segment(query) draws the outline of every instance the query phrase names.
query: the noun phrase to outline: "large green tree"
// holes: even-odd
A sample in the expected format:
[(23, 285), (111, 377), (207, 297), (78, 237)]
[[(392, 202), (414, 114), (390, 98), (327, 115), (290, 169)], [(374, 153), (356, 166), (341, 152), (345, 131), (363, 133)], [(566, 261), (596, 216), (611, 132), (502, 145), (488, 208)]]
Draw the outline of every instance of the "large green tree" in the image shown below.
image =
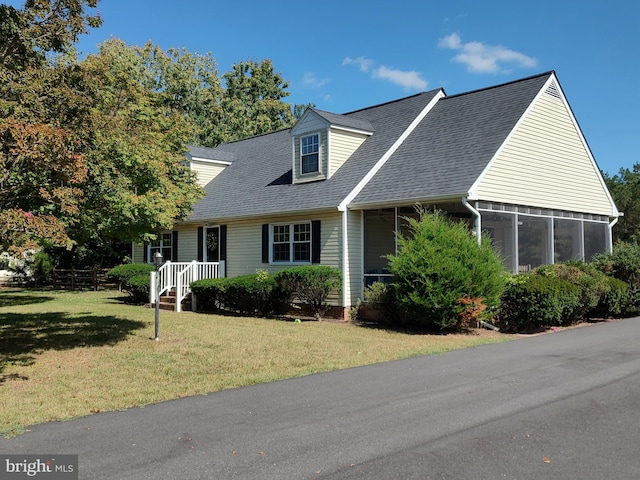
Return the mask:
[(603, 172), (603, 176), (606, 184), (619, 211), (624, 213), (613, 229), (614, 239), (629, 242), (640, 242), (640, 203), (637, 198), (640, 198), (640, 163), (635, 163), (631, 169), (625, 168), (621, 168), (616, 175), (610, 176)]
[(225, 85), (225, 89), (222, 104), (222, 116), (219, 120), (219, 126), (222, 132), (221, 137), (226, 141), (238, 139), (270, 132), (289, 127), (293, 122), (293, 116), (291, 106), (281, 100), (290, 94), (286, 89), (290, 86), (283, 78), (280, 73), (275, 71), (270, 59), (261, 61), (248, 61), (235, 64), (230, 71), (222, 75)]
[(81, 223), (76, 227), (78, 239), (98, 239), (141, 240), (160, 230), (171, 228), (175, 220), (187, 216), (193, 204), (201, 197), (202, 191), (196, 182), (194, 174), (184, 162), (187, 143), (193, 136), (193, 125), (188, 116), (182, 114), (181, 110), (167, 101), (168, 92), (154, 81), (155, 74), (137, 48), (128, 47), (119, 41), (113, 40), (102, 44), (98, 54), (88, 56), (81, 64), (87, 90), (92, 106), (91, 113), (87, 120), (90, 128), (85, 130), (83, 140), (88, 146), (87, 162), (88, 176), (84, 189), (85, 199)]

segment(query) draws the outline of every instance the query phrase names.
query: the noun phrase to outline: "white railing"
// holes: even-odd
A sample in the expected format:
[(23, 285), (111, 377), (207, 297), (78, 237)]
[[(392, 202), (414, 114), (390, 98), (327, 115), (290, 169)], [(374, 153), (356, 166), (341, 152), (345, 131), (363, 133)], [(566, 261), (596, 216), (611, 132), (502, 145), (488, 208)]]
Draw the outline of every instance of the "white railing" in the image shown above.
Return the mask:
[[(209, 278), (217, 278), (225, 276), (224, 265), (224, 261), (218, 262), (200, 262), (196, 261), (188, 262), (175, 262), (167, 261), (157, 271), (151, 273), (150, 303), (154, 303), (162, 294), (175, 288), (176, 294), (176, 311), (180, 313), (182, 300), (191, 292), (190, 283), (197, 280)], [(158, 280), (157, 295), (156, 292), (156, 280)]]

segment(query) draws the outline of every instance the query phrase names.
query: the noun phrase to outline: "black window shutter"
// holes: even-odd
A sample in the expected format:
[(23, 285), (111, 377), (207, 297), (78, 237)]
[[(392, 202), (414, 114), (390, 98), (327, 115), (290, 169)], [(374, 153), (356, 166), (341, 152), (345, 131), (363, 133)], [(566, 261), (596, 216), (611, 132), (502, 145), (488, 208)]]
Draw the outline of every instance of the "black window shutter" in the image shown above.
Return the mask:
[(320, 220), (315, 220), (311, 222), (311, 259), (312, 263), (316, 264), (320, 264), (321, 250), (321, 224)]
[(197, 232), (197, 260), (202, 263), (204, 256), (204, 233), (203, 235), (204, 230), (203, 227), (198, 227)]
[(175, 262), (178, 261), (178, 231), (172, 231), (172, 252), (171, 261)]
[(269, 224), (263, 224), (262, 227), (262, 263), (269, 263)]
[(227, 260), (227, 225), (220, 225), (219, 252), (219, 258), (222, 262)]
[(145, 242), (143, 244), (143, 263), (147, 263), (149, 262), (148, 255), (148, 244), (149, 243)]

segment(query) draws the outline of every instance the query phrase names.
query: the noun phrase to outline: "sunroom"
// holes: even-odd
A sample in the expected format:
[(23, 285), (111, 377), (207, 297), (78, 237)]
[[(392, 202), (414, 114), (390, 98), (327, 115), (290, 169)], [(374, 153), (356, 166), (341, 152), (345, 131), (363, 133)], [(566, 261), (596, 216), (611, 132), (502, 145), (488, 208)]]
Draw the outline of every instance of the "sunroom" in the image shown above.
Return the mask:
[[(541, 265), (573, 260), (590, 261), (596, 253), (611, 251), (611, 225), (607, 216), (487, 202), (461, 203), (450, 202), (424, 206), (427, 211), (440, 210), (452, 218), (468, 223), (471, 235), (481, 230), (485, 237), (489, 237), (504, 263), (506, 270), (513, 273), (527, 272)], [(377, 281), (386, 281), (390, 279), (387, 255), (397, 252), (397, 241), (395, 231), (408, 236), (407, 218), (418, 218), (418, 213), (413, 205), (363, 211), (363, 250), (365, 286)]]

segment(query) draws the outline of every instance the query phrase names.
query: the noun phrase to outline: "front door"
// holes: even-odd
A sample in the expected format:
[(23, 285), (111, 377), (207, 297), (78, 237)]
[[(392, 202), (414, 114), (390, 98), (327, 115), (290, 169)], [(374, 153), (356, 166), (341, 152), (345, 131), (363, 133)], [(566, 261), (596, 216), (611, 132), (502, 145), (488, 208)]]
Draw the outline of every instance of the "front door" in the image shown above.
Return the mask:
[(205, 231), (205, 262), (219, 262), (220, 231), (220, 227), (207, 227)]

